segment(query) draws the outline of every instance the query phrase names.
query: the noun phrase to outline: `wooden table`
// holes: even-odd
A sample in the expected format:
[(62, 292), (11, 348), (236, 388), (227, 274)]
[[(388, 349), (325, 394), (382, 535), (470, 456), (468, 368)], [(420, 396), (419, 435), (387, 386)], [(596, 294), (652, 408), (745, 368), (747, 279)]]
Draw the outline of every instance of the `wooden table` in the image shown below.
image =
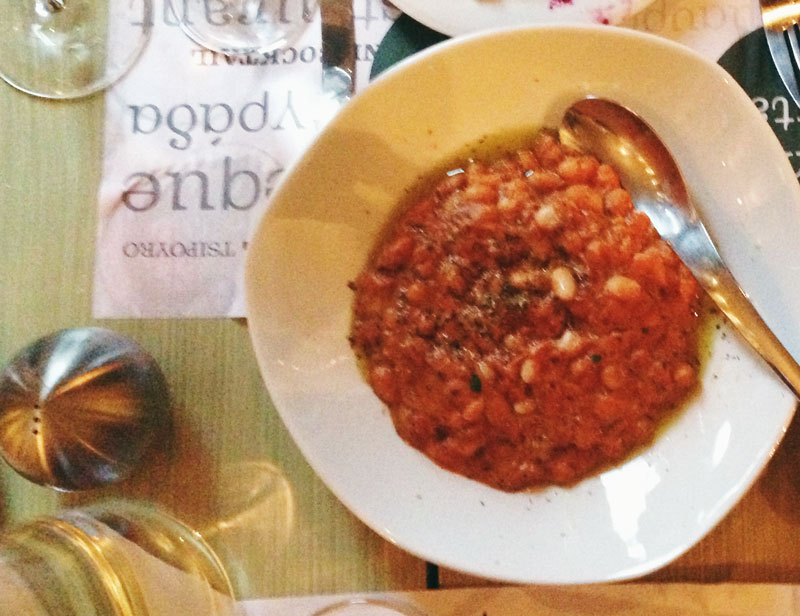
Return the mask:
[[(301, 456), (281, 422), (260, 378), (244, 322), (232, 320), (128, 320), (95, 322), (90, 311), (96, 215), (96, 190), (100, 177), (104, 97), (100, 95), (76, 102), (49, 102), (29, 97), (0, 82), (0, 228), (3, 240), (0, 264), (0, 361), (5, 362), (32, 340), (58, 329), (98, 324), (132, 336), (153, 354), (168, 378), (173, 395), (174, 433), (134, 475), (122, 483), (99, 492), (64, 495), (28, 482), (4, 465), (0, 469), (0, 521), (10, 525), (64, 507), (112, 496), (138, 497), (162, 504), (202, 530), (224, 521), (236, 528), (245, 568), (232, 574), (242, 597), (422, 588), (439, 583), (444, 587), (492, 583), (447, 570), (437, 570), (382, 539), (353, 517), (327, 490)], [(796, 420), (764, 474), (730, 515), (702, 541), (674, 563), (648, 577), (649, 581), (735, 581), (800, 583), (800, 423)], [(260, 480), (262, 489), (234, 512), (232, 494), (249, 490)]]

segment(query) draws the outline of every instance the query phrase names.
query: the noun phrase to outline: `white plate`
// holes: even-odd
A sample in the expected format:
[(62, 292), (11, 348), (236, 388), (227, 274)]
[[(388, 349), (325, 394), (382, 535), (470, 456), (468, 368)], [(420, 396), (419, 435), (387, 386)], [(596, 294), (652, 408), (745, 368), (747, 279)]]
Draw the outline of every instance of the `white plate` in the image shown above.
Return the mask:
[(452, 36), (493, 28), (560, 22), (565, 23), (617, 24), (650, 4), (653, 0), (391, 0), (394, 5), (416, 20), (439, 32)]
[(651, 447), (621, 466), (569, 488), (550, 488), (534, 493), (506, 494), (440, 469), (397, 437), (388, 413), (361, 376), (348, 343), (352, 295), (346, 284), (356, 276), (388, 215), (408, 187), (483, 135), (556, 125), (569, 102), (590, 93), (613, 98), (641, 112), (672, 148), (733, 272), (796, 357), (800, 348), (800, 278), (791, 270), (800, 229), (800, 189), (784, 151), (748, 97), (725, 71), (681, 46), (648, 35), (606, 26), (538, 26), (454, 39), (396, 65), (343, 108), (283, 180), (250, 245), (246, 269), (247, 315), (255, 353), (274, 404), (307, 460), (338, 498), (375, 532), (426, 560), (488, 578), (527, 583), (578, 583), (617, 580), (643, 575), (671, 561), (703, 537), (737, 502), (769, 459), (793, 415), (795, 400), (768, 368), (725, 327), (715, 334), (700, 396), (665, 428)]

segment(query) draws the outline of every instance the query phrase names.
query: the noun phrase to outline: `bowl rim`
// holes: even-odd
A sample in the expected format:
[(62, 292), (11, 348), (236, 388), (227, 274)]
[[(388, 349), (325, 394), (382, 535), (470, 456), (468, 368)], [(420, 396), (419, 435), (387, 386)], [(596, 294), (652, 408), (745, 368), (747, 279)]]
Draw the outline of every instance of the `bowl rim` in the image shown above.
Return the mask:
[[(449, 568), (488, 579), (506, 582), (570, 584), (618, 581), (640, 577), (664, 566), (685, 552), (707, 535), (747, 492), (771, 458), (793, 418), (794, 409), (784, 417), (778, 429), (779, 434), (769, 453), (752, 466), (737, 485), (733, 497), (728, 499), (710, 515), (703, 531), (692, 535), (689, 540), (656, 558), (648, 558), (646, 563), (608, 574), (577, 579), (543, 579), (523, 574), (498, 573), (484, 566), (468, 566), (462, 560), (449, 558), (433, 549), (413, 545), (384, 528), (380, 521), (365, 513), (361, 507), (313, 463), (312, 447), (285, 416), (277, 402), (275, 407), (304, 456), (318, 476), (344, 505), (376, 533), (414, 555)], [(335, 128), (357, 110), (360, 100), (373, 96), (377, 88), (387, 87), (394, 80), (402, 79), (408, 68), (428, 61), (432, 57), (473, 45), (485, 45), (498, 37), (535, 35), (544, 31), (564, 35), (579, 35), (589, 32), (610, 38), (623, 37), (644, 45), (658, 47), (703, 65), (716, 76), (726, 81), (731, 87), (731, 95), (739, 97), (741, 103), (751, 104), (750, 98), (733, 80), (724, 69), (693, 50), (679, 43), (652, 34), (609, 25), (557, 23), (497, 28), (465, 35), (440, 42), (391, 66), (351, 100), (321, 133), (325, 134)], [(246, 283), (246, 305), (251, 338), (265, 384), (270, 391), (275, 384), (265, 367), (266, 361), (256, 339), (256, 331), (250, 317), (250, 311), (253, 306), (251, 284)], [(276, 187), (273, 195), (281, 194), (285, 184), (297, 171), (318, 141), (318, 136), (307, 151), (289, 166)], [(255, 251), (249, 249), (244, 272), (250, 282), (257, 262)], [(258, 228), (263, 228), (278, 212), (269, 206), (264, 214)], [(751, 105), (754, 119), (758, 114), (757, 108)], [(257, 242), (257, 233), (250, 245)]]

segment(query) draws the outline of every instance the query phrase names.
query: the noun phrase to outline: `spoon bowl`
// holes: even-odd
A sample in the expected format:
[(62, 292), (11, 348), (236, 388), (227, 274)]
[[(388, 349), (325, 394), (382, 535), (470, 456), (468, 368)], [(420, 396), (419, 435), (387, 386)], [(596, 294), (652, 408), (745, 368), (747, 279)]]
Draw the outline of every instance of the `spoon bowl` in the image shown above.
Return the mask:
[(796, 397), (800, 398), (800, 367), (763, 320), (725, 264), (693, 204), (680, 169), (666, 146), (648, 124), (634, 112), (611, 100), (592, 97), (580, 100), (568, 108), (559, 127), (559, 137), (565, 145), (592, 155), (615, 168), (623, 186), (630, 194), (635, 207), (646, 214), (661, 237), (669, 244), (722, 312), (745, 339), (782, 379)]

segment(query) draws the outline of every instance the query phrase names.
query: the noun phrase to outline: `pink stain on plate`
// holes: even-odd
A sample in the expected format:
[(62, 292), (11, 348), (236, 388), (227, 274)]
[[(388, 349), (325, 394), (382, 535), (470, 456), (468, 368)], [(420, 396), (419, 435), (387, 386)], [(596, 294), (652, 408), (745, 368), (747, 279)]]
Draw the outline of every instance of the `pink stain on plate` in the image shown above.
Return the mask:
[(598, 9), (593, 12), (592, 20), (596, 23), (608, 25), (612, 22), (609, 16), (608, 18), (608, 13), (603, 9)]
[[(610, 24), (619, 21), (632, 12), (632, 0), (618, 0), (620, 1), (610, 3), (605, 7), (595, 8), (590, 11), (591, 21), (600, 24)], [(549, 10), (557, 10), (561, 7), (575, 5), (575, 0), (549, 0)]]

